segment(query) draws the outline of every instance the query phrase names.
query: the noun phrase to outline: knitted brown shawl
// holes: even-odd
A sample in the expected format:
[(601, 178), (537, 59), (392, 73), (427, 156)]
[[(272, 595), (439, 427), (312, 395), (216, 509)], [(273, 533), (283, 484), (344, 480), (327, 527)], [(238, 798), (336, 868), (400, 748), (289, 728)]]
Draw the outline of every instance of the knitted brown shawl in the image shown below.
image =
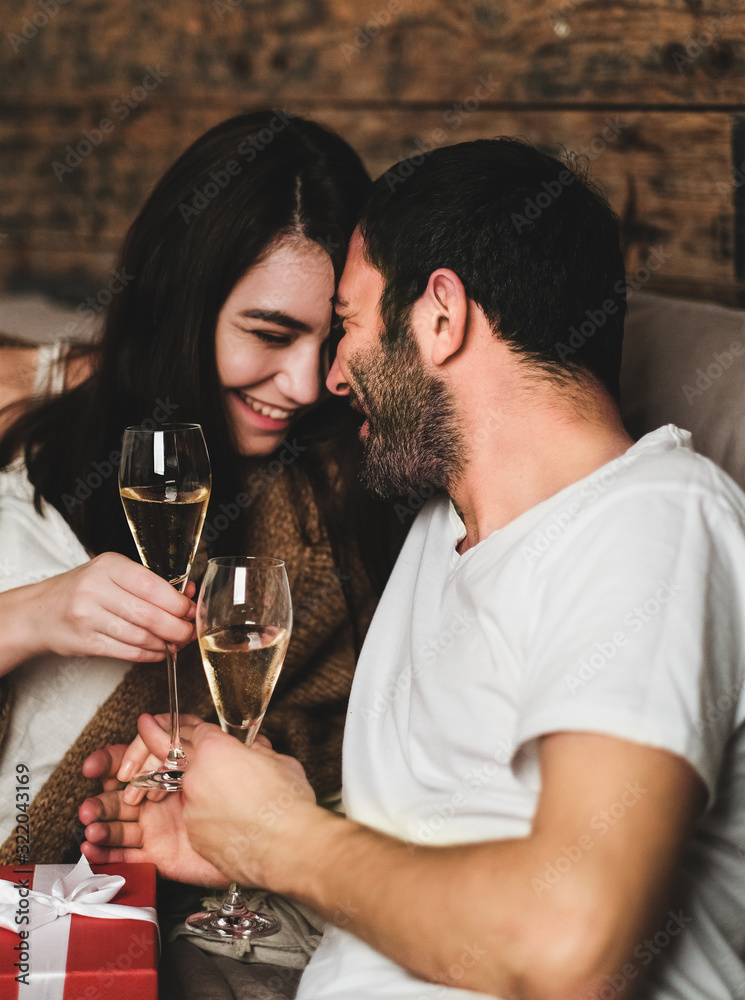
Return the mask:
[[(341, 746), (344, 720), (354, 667), (353, 637), (342, 586), (353, 595), (364, 631), (374, 610), (375, 599), (361, 565), (348, 580), (340, 581), (309, 485), (290, 491), (286, 476), (280, 474), (248, 510), (245, 554), (278, 556), (286, 561), (296, 616), (289, 651), (262, 728), (279, 751), (298, 756), (319, 796), (338, 790), (341, 783)], [(108, 744), (128, 742), (136, 735), (136, 720), (142, 712), (164, 712), (169, 707), (165, 664), (134, 665), (114, 692), (86, 725), (81, 719), (81, 732), (42, 789), (31, 789), (33, 799), (29, 812), (32, 863), (56, 863), (75, 858), (83, 835), (76, 814), (81, 801), (100, 790), (96, 783), (82, 777), (81, 764), (91, 752)], [(213, 719), (215, 713), (194, 642), (179, 654), (178, 677), (180, 710)], [(0, 847), (0, 864), (13, 864), (16, 859), (15, 833)], [(0, 741), (7, 721), (9, 705), (6, 685), (0, 692)]]

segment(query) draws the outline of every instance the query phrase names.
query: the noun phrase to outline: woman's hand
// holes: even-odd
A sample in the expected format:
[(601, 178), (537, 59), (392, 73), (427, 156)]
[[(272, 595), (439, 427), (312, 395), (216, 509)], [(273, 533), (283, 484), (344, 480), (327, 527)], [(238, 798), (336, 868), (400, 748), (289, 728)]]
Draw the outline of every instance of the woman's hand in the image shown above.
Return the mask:
[[(165, 759), (170, 745), (170, 717), (166, 712), (153, 716), (141, 716), (138, 722), (138, 730), (143, 719), (147, 720), (146, 729), (156, 732), (156, 752), (150, 749), (139, 733), (129, 745), (119, 745), (95, 752), (88, 757), (83, 765), (83, 774), (89, 778), (101, 778), (104, 782), (104, 790), (118, 789), (136, 775), (158, 769)], [(171, 794), (159, 789), (146, 790), (129, 784), (123, 791), (123, 801), (130, 805), (138, 805), (145, 796), (154, 801), (158, 801)], [(203, 724), (203, 720), (192, 714), (180, 714), (181, 741), (185, 743), (185, 736), (196, 726)], [(151, 745), (153, 738), (151, 734), (150, 739)]]
[(106, 656), (136, 662), (155, 662), (163, 659), (168, 645), (173, 650), (180, 649), (194, 638), (194, 583), (188, 584), (184, 594), (179, 593), (167, 582), (148, 569), (121, 554), (109, 552), (101, 554), (80, 567), (2, 596), (24, 594), (31, 643), (38, 646), (27, 655), (51, 652), (64, 656)]
[(84, 852), (94, 862), (151, 860), (169, 877), (196, 884), (223, 885), (233, 878), (245, 885), (260, 885), (273, 888), (273, 847), (278, 837), (306, 819), (308, 811), (322, 813), (315, 804), (315, 795), (297, 759), (274, 753), (268, 740), (260, 735), (249, 749), (214, 725), (190, 716), (182, 717), (181, 730), (187, 761), (182, 794), (150, 792), (143, 802), (144, 790), (129, 787), (119, 792), (119, 781), (162, 760), (168, 750), (167, 716), (142, 715), (138, 722), (139, 737), (129, 745), (95, 753), (85, 762), (84, 773), (89, 777), (104, 777), (105, 792), (81, 805), (80, 818), (87, 825)]
[[(90, 862), (97, 864), (116, 862), (150, 862), (155, 864), (160, 874), (165, 877), (195, 885), (226, 887), (230, 881), (192, 849), (182, 819), (183, 803), (181, 794), (158, 792), (134, 805), (124, 800), (125, 792), (116, 776), (127, 748), (122, 744), (94, 752), (84, 763), (83, 770), (86, 777), (103, 779), (104, 793), (83, 802), (79, 810), (80, 820), (86, 825), (86, 839), (80, 849)], [(140, 800), (145, 790), (138, 790)]]
[[(182, 720), (181, 732), (187, 759), (180, 798), (179, 820), (184, 826), (192, 849), (227, 876), (245, 885), (256, 885), (278, 890), (275, 847), (288, 830), (302, 829), (309, 813), (323, 812), (316, 805), (316, 797), (300, 763), (294, 758), (276, 753), (267, 738), (258, 735), (251, 747), (247, 747), (215, 725), (191, 718)], [(164, 715), (157, 720), (143, 714), (138, 721), (138, 740), (131, 744), (128, 752), (135, 750), (140, 758), (148, 751), (154, 759), (162, 758), (169, 748)]]

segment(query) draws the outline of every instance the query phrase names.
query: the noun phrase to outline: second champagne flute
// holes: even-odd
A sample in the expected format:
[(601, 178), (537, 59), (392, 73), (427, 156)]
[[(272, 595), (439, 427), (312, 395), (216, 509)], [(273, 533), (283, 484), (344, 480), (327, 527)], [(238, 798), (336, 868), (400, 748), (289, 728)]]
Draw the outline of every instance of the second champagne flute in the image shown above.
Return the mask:
[[(292, 600), (284, 561), (268, 557), (238, 556), (210, 559), (203, 579), (197, 605), (197, 634), (204, 667), (222, 729), (250, 747), (258, 732), (282, 666), (292, 630)], [(190, 930), (211, 940), (248, 939), (270, 936), (280, 929), (280, 922), (273, 914), (252, 911), (244, 904), (239, 886), (233, 882), (219, 910), (193, 914), (185, 921)]]
[[(206, 446), (200, 424), (164, 424), (155, 428), (129, 427), (124, 431), (119, 476), (120, 493), (126, 516), (143, 564), (183, 593), (199, 541), (211, 490), (211, 470)], [(176, 672), (176, 656), (168, 650), (166, 655), (169, 686), (171, 746), (162, 768), (136, 776), (130, 782), (136, 786), (171, 791), (179, 790), (186, 758), (180, 740)]]

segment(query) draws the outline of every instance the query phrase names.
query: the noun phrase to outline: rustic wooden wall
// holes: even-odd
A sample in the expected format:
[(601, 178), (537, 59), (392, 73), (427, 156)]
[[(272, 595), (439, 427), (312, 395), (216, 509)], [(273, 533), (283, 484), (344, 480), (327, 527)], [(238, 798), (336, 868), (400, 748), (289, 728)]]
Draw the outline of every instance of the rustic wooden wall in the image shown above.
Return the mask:
[[(374, 174), (421, 147), (498, 134), (521, 135), (551, 152), (574, 151), (588, 155), (592, 174), (605, 187), (624, 224), (628, 268), (645, 280), (644, 263), (655, 247), (665, 260), (647, 286), (743, 302), (745, 275), (745, 1), (734, 0), (320, 0), (3, 0), (0, 126), (3, 140), (0, 201), (0, 288), (41, 288), (74, 298), (102, 285), (123, 232), (155, 179), (189, 142), (224, 117), (257, 105), (285, 107), (329, 123), (358, 148)], [(103, 118), (113, 125), (72, 170), (63, 170), (68, 150), (96, 133)]]

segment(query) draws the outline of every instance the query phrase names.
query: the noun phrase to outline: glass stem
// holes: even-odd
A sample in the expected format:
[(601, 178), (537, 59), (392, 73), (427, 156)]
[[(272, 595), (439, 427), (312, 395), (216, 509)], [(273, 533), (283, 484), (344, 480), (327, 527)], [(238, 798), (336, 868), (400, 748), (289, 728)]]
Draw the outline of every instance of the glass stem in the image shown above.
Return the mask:
[[(166, 654), (169, 694), (170, 728), (170, 748), (165, 762), (170, 768), (182, 769), (186, 762), (186, 756), (181, 743), (176, 668), (176, 655), (167, 647)], [(188, 572), (183, 577), (169, 581), (179, 593), (183, 593), (188, 581)]]
[(227, 915), (231, 915), (237, 910), (243, 909), (243, 902), (241, 896), (239, 886), (234, 880), (229, 887), (228, 892), (223, 901), (220, 913)]
[(170, 716), (170, 732), (171, 736), (170, 747), (166, 761), (167, 765), (181, 769), (185, 762), (185, 753), (181, 744), (176, 671), (176, 654), (167, 649), (166, 656), (168, 676)]

